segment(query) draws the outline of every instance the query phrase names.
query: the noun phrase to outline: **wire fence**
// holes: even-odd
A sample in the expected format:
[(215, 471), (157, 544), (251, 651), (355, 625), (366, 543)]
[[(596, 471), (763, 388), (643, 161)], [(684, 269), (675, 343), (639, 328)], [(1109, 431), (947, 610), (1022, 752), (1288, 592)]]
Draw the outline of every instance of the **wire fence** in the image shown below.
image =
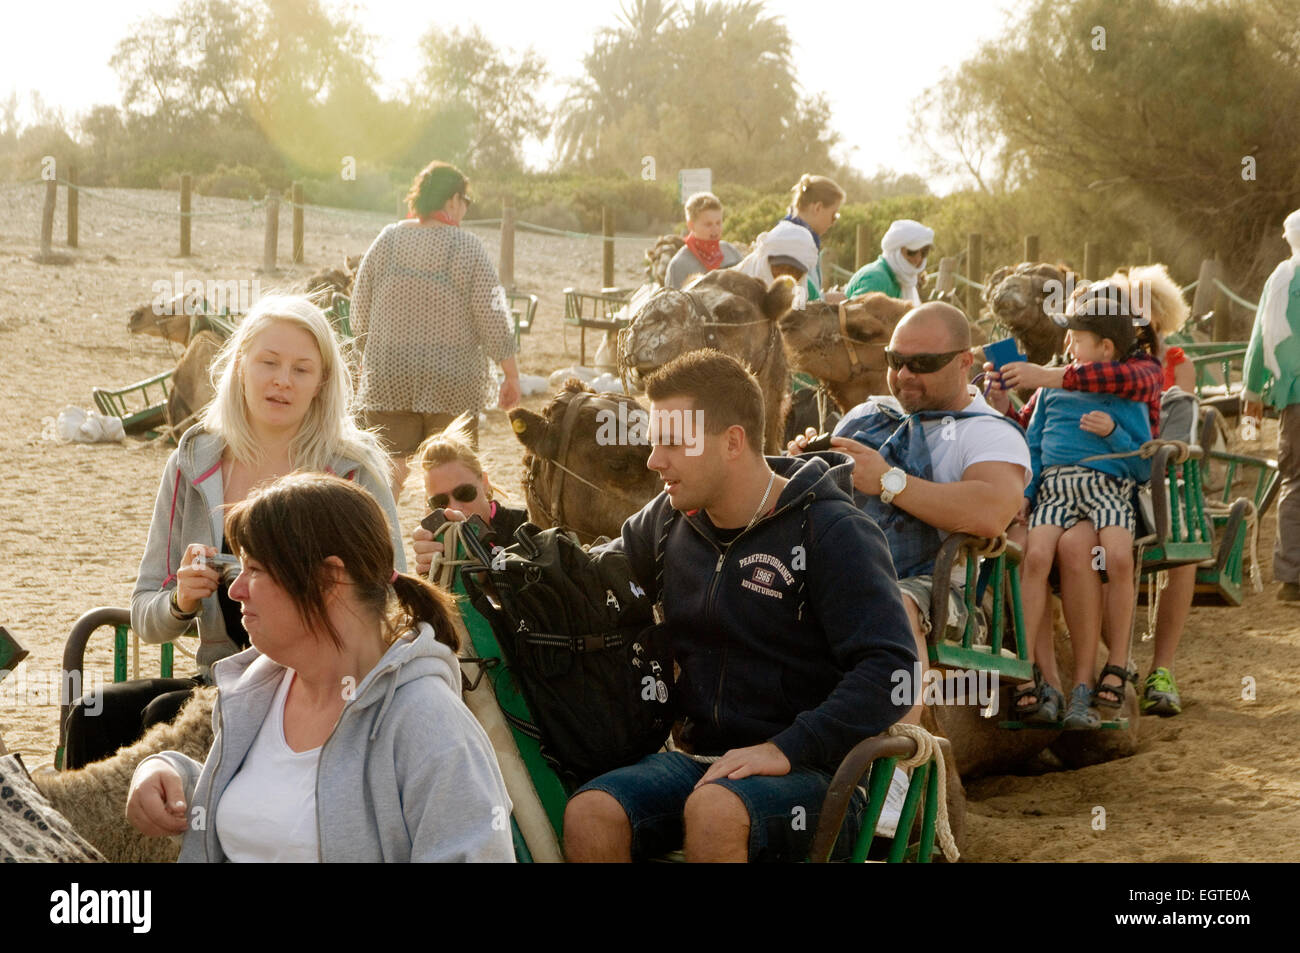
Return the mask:
[[(253, 213), (268, 206), (268, 200), (248, 197), (247, 206), (228, 210), (188, 211), (151, 208), (110, 195), (105, 190), (89, 187), (59, 177), (57, 183), (99, 202), (159, 218), (244, 218), (246, 224), (250, 224)], [(618, 234), (608, 235), (560, 229), (517, 219), (514, 224), (516, 230), (577, 240), (650, 241), (656, 236), (633, 234)], [(279, 202), (281, 207), (335, 218), (376, 220), (390, 218), (389, 214), (375, 210), (348, 209), (289, 201)], [(1259, 304), (1245, 299), (1215, 277), (1212, 284), (1235, 304), (1256, 312)], [(40, 178), (12, 183), (0, 183), (0, 193), (42, 185), (45, 180)], [(985, 284), (953, 270), (952, 277), (959, 283), (983, 293), (986, 289)], [(503, 218), (464, 220), (461, 225), (468, 227), (496, 227), (503, 224)], [(847, 280), (853, 277), (854, 272), (832, 263), (829, 270), (833, 278)], [(1193, 291), (1199, 284), (1199, 278), (1180, 288), (1184, 294)], [(964, 251), (956, 259), (961, 262), (966, 257)]]

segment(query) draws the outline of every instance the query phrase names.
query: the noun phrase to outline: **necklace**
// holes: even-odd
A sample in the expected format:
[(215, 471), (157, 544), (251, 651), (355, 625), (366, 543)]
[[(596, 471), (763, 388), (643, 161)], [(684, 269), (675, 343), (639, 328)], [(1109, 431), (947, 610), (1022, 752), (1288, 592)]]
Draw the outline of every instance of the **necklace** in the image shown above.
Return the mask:
[(746, 530), (750, 529), (756, 523), (760, 516), (764, 511), (774, 483), (776, 475), (775, 471), (772, 471), (764, 494), (755, 512), (746, 527)]

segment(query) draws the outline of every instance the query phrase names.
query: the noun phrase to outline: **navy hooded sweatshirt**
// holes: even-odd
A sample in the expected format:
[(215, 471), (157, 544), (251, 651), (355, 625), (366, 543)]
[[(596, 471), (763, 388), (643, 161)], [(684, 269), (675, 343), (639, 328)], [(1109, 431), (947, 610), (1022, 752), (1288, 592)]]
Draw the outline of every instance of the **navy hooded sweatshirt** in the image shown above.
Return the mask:
[(852, 460), (839, 452), (767, 458), (772, 469), (789, 480), (771, 513), (724, 545), (703, 513), (678, 514), (664, 492), (627, 520), (610, 548), (626, 552), (637, 577), (657, 599), (655, 543), (663, 534), (663, 604), (680, 673), (676, 686), (677, 715), (685, 718), (683, 741), (697, 754), (708, 755), (772, 741), (794, 766), (833, 770), (854, 745), (894, 724), (908, 709), (891, 700), (895, 672), (911, 672), (917, 656), (885, 538), (874, 522), (853, 503), (851, 489)]

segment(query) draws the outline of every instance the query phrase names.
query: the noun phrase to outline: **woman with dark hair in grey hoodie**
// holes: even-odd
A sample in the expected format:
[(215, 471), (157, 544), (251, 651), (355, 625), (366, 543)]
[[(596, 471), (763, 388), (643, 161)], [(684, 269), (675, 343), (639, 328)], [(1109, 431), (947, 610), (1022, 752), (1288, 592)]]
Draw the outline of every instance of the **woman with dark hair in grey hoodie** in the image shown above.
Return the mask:
[(253, 646), (212, 666), (218, 690), (213, 748), (202, 765), (174, 751), (152, 755), (137, 767), (128, 799), (127, 818), (143, 833), (154, 836), (183, 834), (180, 861), (326, 862), (511, 861), (510, 802), (488, 737), (460, 698), (461, 680), (451, 597), (417, 577), (393, 571), (393, 545), (383, 511), (366, 490), (331, 475), (301, 472), (280, 479), (233, 507), (225, 521), (226, 536), (241, 562), (241, 573), (230, 586)]

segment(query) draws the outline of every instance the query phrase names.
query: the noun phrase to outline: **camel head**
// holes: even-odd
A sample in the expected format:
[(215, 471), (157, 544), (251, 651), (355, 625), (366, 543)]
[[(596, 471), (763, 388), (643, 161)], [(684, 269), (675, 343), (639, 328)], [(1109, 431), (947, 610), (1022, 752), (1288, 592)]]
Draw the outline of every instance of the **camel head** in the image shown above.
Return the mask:
[(1071, 275), (1062, 268), (1045, 262), (1035, 263), (1026, 262), (1013, 267), (1003, 266), (985, 279), (984, 300), (988, 310), (997, 321), (1007, 327), (1033, 363), (1045, 364), (1063, 351), (1065, 331), (1051, 319), (1049, 300), (1063, 310), (1066, 292), (1071, 285)]
[(752, 369), (762, 367), (771, 345), (774, 325), (789, 310), (793, 300), (793, 282), (780, 278), (767, 288), (760, 279), (722, 268), (698, 277), (682, 291), (665, 289), (652, 297), (637, 313), (629, 327), (620, 332), (619, 365), (638, 384), (653, 371), (679, 355), (703, 348), (714, 348), (747, 363)]
[(194, 294), (179, 294), (166, 302), (156, 301), (136, 307), (128, 319), (128, 333), (154, 335), (184, 346), (189, 342), (191, 315), (206, 313), (209, 309), (206, 300)]
[(811, 374), (827, 384), (840, 411), (846, 411), (872, 395), (888, 393), (887, 372), (884, 349), (900, 319), (914, 307), (911, 302), (895, 299), (879, 292), (872, 292), (834, 306), (821, 301), (810, 302), (804, 310), (788, 312), (779, 323), (790, 367)]
[(577, 533), (585, 544), (600, 536), (617, 537), (625, 519), (649, 502), (661, 489), (659, 477), (645, 466), (649, 455), (647, 410), (633, 398), (622, 394), (596, 394), (572, 377), (539, 415), (523, 407), (508, 412), (512, 428), (525, 449), (525, 493), (530, 521), (544, 528), (561, 524)]
[(648, 279), (653, 283), (659, 285), (665, 285), (668, 266), (674, 256), (685, 245), (685, 241), (680, 235), (662, 235), (645, 254), (645, 268)]

